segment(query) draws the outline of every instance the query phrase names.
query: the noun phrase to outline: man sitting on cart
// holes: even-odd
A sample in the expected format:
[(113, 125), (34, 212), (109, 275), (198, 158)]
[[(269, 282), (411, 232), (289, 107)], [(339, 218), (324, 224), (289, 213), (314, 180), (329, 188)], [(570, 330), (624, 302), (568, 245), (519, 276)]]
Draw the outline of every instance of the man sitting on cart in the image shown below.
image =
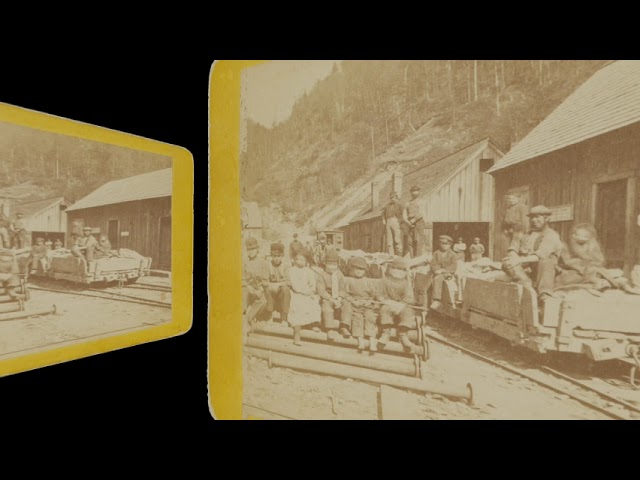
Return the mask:
[(88, 262), (94, 259), (94, 252), (98, 242), (92, 234), (92, 228), (86, 225), (83, 229), (83, 236), (77, 238), (75, 243), (72, 247), (71, 250), (74, 255), (78, 257), (84, 257), (86, 260)]
[(48, 268), (48, 250), (45, 244), (45, 240), (41, 237), (36, 238), (36, 244), (31, 247), (31, 255), (30, 267), (31, 273), (37, 273), (39, 264), (41, 267), (43, 272), (47, 272)]

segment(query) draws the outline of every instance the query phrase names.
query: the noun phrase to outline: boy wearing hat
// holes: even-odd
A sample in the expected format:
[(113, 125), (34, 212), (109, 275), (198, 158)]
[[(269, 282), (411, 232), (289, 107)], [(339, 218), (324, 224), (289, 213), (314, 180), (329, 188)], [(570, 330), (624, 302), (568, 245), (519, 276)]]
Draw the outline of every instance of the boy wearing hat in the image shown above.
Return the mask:
[(390, 255), (394, 255), (402, 256), (402, 236), (401, 223), (403, 220), (403, 209), (398, 200), (398, 196), (396, 192), (392, 192), (390, 196), (390, 201), (384, 208), (382, 214), (382, 220), (386, 230), (386, 239), (388, 252)]
[(366, 277), (367, 263), (363, 257), (354, 257), (349, 261), (350, 276), (345, 278), (345, 300), (351, 305), (347, 312), (343, 311), (341, 320), (343, 325), (341, 332), (345, 336), (350, 334), (358, 340), (358, 349), (361, 353), (365, 348), (365, 337), (369, 339), (371, 353), (375, 352), (377, 348), (377, 316), (374, 303), (379, 293), (379, 281)]
[[(322, 323), (325, 329), (336, 329), (341, 326), (339, 319), (349, 315), (350, 304), (344, 301), (345, 295), (345, 278), (339, 267), (339, 255), (335, 249), (328, 248), (325, 257), (325, 268), (313, 267), (317, 275), (317, 290), (321, 300)], [(347, 331), (342, 333), (348, 333), (348, 329)]]
[(288, 276), (288, 267), (283, 264), (285, 245), (278, 242), (270, 245), (271, 261), (268, 266), (269, 273), (267, 282), (265, 286), (265, 294), (267, 303), (265, 309), (268, 314), (272, 315), (275, 310), (280, 313), (281, 324), (287, 325), (291, 299), (290, 290), (288, 286), (289, 279)]
[(418, 257), (422, 255), (425, 242), (425, 227), (423, 211), (423, 203), (419, 197), (420, 193), (420, 188), (414, 185), (411, 189), (411, 199), (406, 205), (403, 211), (403, 218), (405, 223), (409, 228), (407, 241), (407, 250), (411, 257)]
[(267, 304), (265, 293), (264, 285), (267, 281), (269, 276), (269, 266), (265, 259), (259, 258), (259, 246), (258, 242), (255, 238), (251, 237), (246, 240), (245, 245), (247, 255), (247, 259), (243, 263), (243, 310), (247, 317), (249, 323), (253, 323)]
[(432, 286), (432, 300), (431, 309), (438, 309), (441, 305), (440, 301), (442, 293), (442, 289), (444, 281), (453, 278), (458, 266), (458, 257), (452, 249), (453, 240), (450, 236), (444, 235), (439, 236), (439, 249), (434, 252), (430, 267), (430, 273), (427, 282), (427, 289)]
[(415, 319), (415, 313), (410, 305), (414, 303), (413, 289), (408, 275), (407, 262), (403, 259), (397, 256), (389, 267), (389, 275), (382, 279), (378, 300), (383, 303), (380, 309), (380, 322), (383, 333), (377, 343), (383, 346), (387, 344), (391, 336), (391, 330), (396, 324), (400, 342), (409, 352), (414, 353), (416, 345), (409, 339), (408, 331), (416, 326)]
[(557, 232), (549, 227), (549, 222), (552, 211), (543, 205), (532, 208), (528, 215), (531, 231), (520, 238), (514, 238), (508, 250), (508, 255), (503, 261), (503, 269), (511, 278), (516, 283), (527, 285), (533, 285), (537, 292), (542, 304), (548, 296), (552, 296), (555, 284), (556, 269), (563, 247), (561, 240)]

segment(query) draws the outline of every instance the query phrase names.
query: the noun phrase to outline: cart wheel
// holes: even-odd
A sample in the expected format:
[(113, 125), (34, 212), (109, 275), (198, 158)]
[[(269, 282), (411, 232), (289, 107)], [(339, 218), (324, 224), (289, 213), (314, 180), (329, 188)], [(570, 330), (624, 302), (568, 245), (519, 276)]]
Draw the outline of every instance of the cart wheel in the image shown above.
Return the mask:
[(414, 355), (415, 376), (417, 378), (423, 379), (422, 370), (421, 360), (418, 355)]

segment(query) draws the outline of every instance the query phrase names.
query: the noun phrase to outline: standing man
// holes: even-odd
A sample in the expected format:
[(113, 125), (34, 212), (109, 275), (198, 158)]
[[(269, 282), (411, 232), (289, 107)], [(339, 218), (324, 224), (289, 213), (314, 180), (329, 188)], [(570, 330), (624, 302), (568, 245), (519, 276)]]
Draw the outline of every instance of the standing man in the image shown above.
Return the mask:
[(9, 231), (11, 227), (11, 223), (9, 219), (5, 216), (1, 205), (0, 208), (0, 249), (7, 249), (11, 247), (11, 242), (9, 234)]
[(19, 249), (25, 248), (27, 244), (27, 239), (28, 231), (26, 223), (26, 220), (23, 219), (23, 212), (17, 212), (16, 219), (11, 226), (11, 230), (14, 235), (14, 248)]
[(382, 219), (386, 229), (387, 250), (390, 255), (402, 256), (402, 238), (401, 223), (403, 220), (403, 209), (398, 200), (398, 196), (396, 192), (391, 192), (390, 201), (384, 208), (382, 214)]
[(505, 200), (507, 207), (503, 220), (502, 226), (508, 247), (515, 241), (519, 241), (524, 235), (526, 232), (528, 222), (529, 224), (527, 207), (521, 203), (519, 196), (512, 194), (505, 195)]
[(425, 241), (425, 224), (423, 212), (423, 203), (419, 197), (420, 191), (419, 187), (413, 186), (410, 191), (411, 195), (411, 199), (407, 204), (403, 211), (403, 218), (405, 223), (409, 226), (408, 239), (408, 251), (411, 257), (418, 257), (422, 255)]
[(293, 265), (296, 254), (304, 248), (303, 244), (298, 240), (298, 234), (294, 233), (293, 237), (293, 241), (290, 243), (289, 250), (289, 257), (292, 264)]
[(325, 233), (321, 232), (318, 236), (318, 243), (314, 249), (313, 254), (313, 261), (315, 265), (324, 268), (326, 251), (327, 249), (327, 238)]
[(519, 238), (515, 238), (508, 250), (508, 255), (503, 261), (503, 270), (511, 277), (514, 282), (525, 285), (533, 285), (539, 296), (540, 303), (544, 303), (547, 298), (553, 295), (555, 283), (556, 269), (563, 247), (560, 237), (556, 231), (550, 228), (549, 221), (552, 211), (545, 206), (537, 206), (532, 208), (528, 215), (530, 224), (531, 232)]

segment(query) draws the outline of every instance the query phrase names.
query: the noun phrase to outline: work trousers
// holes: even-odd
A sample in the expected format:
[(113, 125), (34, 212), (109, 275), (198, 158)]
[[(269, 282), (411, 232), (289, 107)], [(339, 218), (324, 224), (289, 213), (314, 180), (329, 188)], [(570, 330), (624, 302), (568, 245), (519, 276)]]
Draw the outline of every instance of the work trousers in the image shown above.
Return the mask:
[(24, 247), (28, 246), (27, 241), (27, 232), (24, 230), (17, 230), (19, 231), (15, 232), (13, 241), (14, 243), (14, 248), (19, 249), (26, 248)]
[(352, 309), (351, 305), (347, 302), (343, 302), (340, 308), (335, 308), (330, 300), (322, 299), (321, 303), (322, 325), (325, 329), (334, 329), (338, 328), (342, 319), (346, 317), (350, 318), (352, 315), (351, 309)]
[[(415, 316), (414, 310), (408, 306), (402, 309), (398, 315), (394, 315), (393, 309), (387, 305), (383, 305), (380, 310), (380, 323), (383, 330), (391, 327), (395, 325), (409, 329), (416, 327)], [(395, 320), (397, 317), (397, 324)]]
[(503, 269), (512, 279), (516, 283), (524, 285), (532, 285), (538, 294), (547, 294), (552, 295), (554, 290), (555, 284), (557, 260), (551, 259), (541, 259), (537, 262), (530, 265), (528, 273), (522, 265), (517, 265), (512, 268), (505, 268)]
[(266, 301), (266, 311), (270, 313), (277, 311), (284, 316), (288, 316), (291, 300), (291, 293), (289, 287), (285, 285), (277, 286), (266, 285), (264, 289)]
[(11, 248), (11, 241), (8, 230), (4, 227), (0, 227), (0, 248), (7, 249)]
[(395, 255), (402, 256), (402, 232), (399, 221), (397, 217), (393, 217), (386, 220), (386, 232), (387, 250), (390, 255)]
[(372, 337), (377, 337), (378, 332), (376, 323), (377, 319), (377, 314), (373, 308), (350, 306), (347, 312), (343, 311), (341, 321), (345, 326), (349, 327), (352, 335), (357, 338)]
[(422, 255), (424, 251), (425, 241), (425, 224), (423, 220), (419, 220), (415, 225), (408, 227), (407, 244), (408, 251), (412, 258), (418, 257)]
[(436, 275), (429, 275), (427, 282), (427, 289), (430, 288), (432, 289), (431, 298), (432, 301), (440, 301), (442, 296), (443, 285), (445, 281), (445, 274), (438, 274)]
[(267, 301), (263, 291), (253, 288), (243, 287), (243, 309), (246, 313), (247, 320), (250, 322), (256, 319), (261, 312), (266, 307)]

